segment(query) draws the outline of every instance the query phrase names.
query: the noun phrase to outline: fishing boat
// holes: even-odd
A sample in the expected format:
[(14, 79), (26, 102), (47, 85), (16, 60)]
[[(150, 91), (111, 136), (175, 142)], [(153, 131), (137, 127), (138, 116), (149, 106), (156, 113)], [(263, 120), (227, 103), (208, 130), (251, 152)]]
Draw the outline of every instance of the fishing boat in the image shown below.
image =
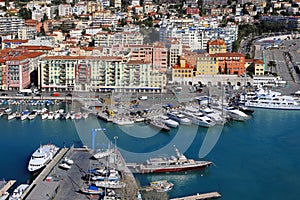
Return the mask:
[(34, 172), (39, 170), (46, 166), (53, 158), (59, 150), (60, 149), (53, 144), (47, 144), (45, 145), (40, 145), (40, 147), (35, 151), (34, 152), (31, 157), (28, 165), (28, 169), (30, 172)]
[(193, 170), (197, 170), (204, 169), (213, 163), (209, 161), (197, 161), (192, 159), (188, 159), (176, 148), (175, 147), (176, 156), (157, 158), (152, 158), (148, 160), (144, 163), (131, 166), (127, 166), (130, 167), (134, 173), (156, 173), (175, 172), (180, 172)]

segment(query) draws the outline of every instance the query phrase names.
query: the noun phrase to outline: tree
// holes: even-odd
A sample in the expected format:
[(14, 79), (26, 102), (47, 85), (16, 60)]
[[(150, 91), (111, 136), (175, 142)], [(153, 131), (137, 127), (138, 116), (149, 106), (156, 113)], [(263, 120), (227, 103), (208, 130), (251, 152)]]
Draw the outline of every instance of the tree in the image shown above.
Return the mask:
[(251, 59), (251, 57), (249, 53), (248, 52), (245, 56), (245, 59)]
[(18, 16), (26, 20), (28, 19), (32, 19), (32, 13), (30, 9), (25, 8), (21, 8), (19, 11)]

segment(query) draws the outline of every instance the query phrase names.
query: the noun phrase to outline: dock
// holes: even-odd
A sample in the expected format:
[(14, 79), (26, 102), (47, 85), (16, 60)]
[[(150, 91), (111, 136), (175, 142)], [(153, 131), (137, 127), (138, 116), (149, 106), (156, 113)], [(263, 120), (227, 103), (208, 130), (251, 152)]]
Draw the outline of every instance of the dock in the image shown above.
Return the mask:
[(222, 196), (217, 192), (208, 192), (210, 193), (195, 194), (197, 195), (195, 195), (183, 197), (170, 199), (173, 200), (200, 200), (215, 199), (219, 198)]
[(12, 186), (13, 185), (15, 184), (16, 180), (9, 180), (0, 190), (0, 194), (4, 194), (4, 193), (8, 191), (6, 190), (9, 190)]

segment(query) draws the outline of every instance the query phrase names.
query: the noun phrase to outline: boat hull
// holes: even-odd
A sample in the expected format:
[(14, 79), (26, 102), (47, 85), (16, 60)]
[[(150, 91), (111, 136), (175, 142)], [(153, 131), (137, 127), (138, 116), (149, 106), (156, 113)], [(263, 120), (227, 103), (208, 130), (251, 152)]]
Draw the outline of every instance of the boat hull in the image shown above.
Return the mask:
[(207, 167), (212, 163), (210, 162), (208, 162), (205, 164), (191, 166), (177, 167), (158, 168), (146, 168), (148, 167), (141, 169), (137, 170), (137, 173), (160, 173), (177, 172), (193, 171), (205, 169)]

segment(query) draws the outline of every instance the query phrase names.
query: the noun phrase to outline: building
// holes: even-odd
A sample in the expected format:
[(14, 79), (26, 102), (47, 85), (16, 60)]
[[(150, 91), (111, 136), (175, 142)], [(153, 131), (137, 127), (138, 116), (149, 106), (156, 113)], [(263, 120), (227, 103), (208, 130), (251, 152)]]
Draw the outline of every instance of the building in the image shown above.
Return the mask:
[(187, 78), (192, 78), (194, 75), (194, 66), (190, 65), (187, 61), (187, 60), (180, 56), (178, 64), (172, 66), (172, 81), (178, 81), (183, 80)]
[(213, 40), (209, 41), (207, 46), (208, 48), (208, 52), (209, 54), (222, 53), (226, 53), (226, 48), (227, 50), (226, 44), (224, 40), (220, 40), (221, 39), (217, 40)]
[(199, 54), (197, 58), (196, 73), (196, 75), (214, 75), (219, 73), (218, 68), (218, 59), (217, 61), (216, 57), (210, 56), (211, 55), (206, 53), (204, 54)]
[(245, 57), (243, 54), (239, 53), (218, 53), (216, 54), (210, 54), (211, 57), (216, 58), (216, 59), (218, 63), (218, 73), (221, 74), (231, 74), (240, 75), (244, 74), (245, 66)]
[(13, 34), (11, 35), (17, 36), (18, 30), (18, 29), (26, 27), (25, 26), (25, 22), (22, 18), (16, 17), (0, 17), (0, 35), (9, 34)]

